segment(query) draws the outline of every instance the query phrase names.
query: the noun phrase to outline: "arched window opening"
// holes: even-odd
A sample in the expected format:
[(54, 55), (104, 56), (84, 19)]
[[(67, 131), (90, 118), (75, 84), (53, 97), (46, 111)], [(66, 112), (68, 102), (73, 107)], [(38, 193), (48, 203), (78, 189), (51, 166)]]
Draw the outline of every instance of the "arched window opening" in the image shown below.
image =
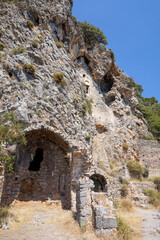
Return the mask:
[(94, 185), (94, 188), (92, 190), (95, 192), (105, 192), (106, 190), (106, 180), (103, 176), (98, 174), (95, 174), (93, 175), (89, 178), (93, 181)]
[(30, 165), (28, 169), (30, 171), (39, 171), (40, 169), (40, 165), (43, 160), (43, 149), (39, 148), (36, 150), (36, 151), (35, 155), (33, 159), (34, 160), (30, 162)]

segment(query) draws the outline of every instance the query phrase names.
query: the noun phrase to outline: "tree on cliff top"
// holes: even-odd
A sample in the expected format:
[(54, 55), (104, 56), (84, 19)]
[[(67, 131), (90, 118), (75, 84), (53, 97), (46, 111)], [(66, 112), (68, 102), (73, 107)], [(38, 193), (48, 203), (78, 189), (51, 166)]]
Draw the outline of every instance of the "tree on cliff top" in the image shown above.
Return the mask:
[(11, 154), (8, 154), (7, 149), (10, 146), (16, 143), (26, 144), (26, 139), (23, 130), (23, 124), (20, 123), (16, 118), (13, 113), (7, 113), (5, 114), (0, 116), (0, 165), (4, 166), (5, 168), (8, 172), (12, 172), (13, 170), (14, 163), (15, 159), (15, 156)]
[(109, 44), (108, 43), (106, 37), (101, 30), (97, 27), (96, 27), (92, 24), (90, 24), (85, 21), (83, 22), (79, 22), (80, 29), (82, 30), (82, 33), (84, 40), (87, 45), (87, 47), (92, 48), (96, 43), (100, 44), (101, 43), (105, 45)]

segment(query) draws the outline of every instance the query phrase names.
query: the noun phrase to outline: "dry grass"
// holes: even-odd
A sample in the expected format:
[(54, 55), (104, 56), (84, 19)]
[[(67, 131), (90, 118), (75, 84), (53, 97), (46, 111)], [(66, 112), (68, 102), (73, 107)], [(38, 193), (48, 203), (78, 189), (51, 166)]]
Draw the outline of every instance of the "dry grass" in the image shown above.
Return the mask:
[(125, 211), (122, 209), (118, 209), (117, 211), (117, 215), (123, 218), (129, 226), (133, 231), (133, 232), (132, 236), (130, 240), (140, 240), (141, 238), (141, 233), (140, 229), (142, 221), (142, 217), (140, 216), (139, 215), (134, 209), (131, 211), (130, 212), (125, 210)]
[(78, 222), (75, 220), (71, 211), (63, 210), (60, 203), (53, 202), (49, 203), (36, 201), (24, 202), (15, 201), (12, 205), (9, 212), (10, 212), (10, 217), (7, 219), (10, 224), (11, 229), (15, 229), (19, 228), (25, 224), (33, 224), (34, 226), (34, 221), (35, 217), (41, 217), (43, 218), (43, 222), (47, 227), (48, 225), (46, 224), (52, 224), (57, 227), (60, 231), (70, 233), (72, 237), (73, 234), (77, 239), (81, 238), (84, 240), (108, 240), (106, 237), (102, 236), (98, 237), (95, 235), (93, 227), (89, 225), (84, 229), (82, 230), (79, 226)]

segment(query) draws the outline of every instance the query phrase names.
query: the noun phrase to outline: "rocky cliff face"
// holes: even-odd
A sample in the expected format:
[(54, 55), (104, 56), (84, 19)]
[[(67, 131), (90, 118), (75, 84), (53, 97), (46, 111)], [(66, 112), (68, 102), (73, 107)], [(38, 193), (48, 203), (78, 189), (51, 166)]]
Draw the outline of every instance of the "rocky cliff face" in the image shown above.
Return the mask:
[[(125, 167), (126, 160), (140, 160), (139, 155), (139, 146), (137, 140), (148, 132), (147, 126), (143, 118), (138, 118), (139, 113), (136, 109), (137, 101), (134, 95), (134, 89), (129, 87), (130, 78), (122, 72), (116, 64), (112, 50), (104, 49), (103, 46), (97, 45), (91, 50), (87, 50), (77, 23), (72, 17), (71, 9), (73, 4), (71, 0), (65, 0), (61, 1), (55, 0), (44, 1), (34, 0), (28, 0), (26, 1), (17, 1), (13, 4), (0, 1), (1, 10), (0, 23), (0, 40), (5, 46), (1, 52), (0, 77), (0, 112), (13, 111), (17, 116), (25, 125), (25, 131), (29, 132), (33, 130), (47, 129), (53, 132), (59, 136), (68, 144), (70, 149), (76, 148), (80, 150), (86, 161), (90, 163), (87, 168), (87, 172), (101, 171), (105, 173), (109, 173), (113, 167)], [(63, 83), (56, 81), (54, 73), (63, 73)], [(26, 65), (32, 69), (29, 71)], [(92, 115), (90, 110), (92, 104)]]

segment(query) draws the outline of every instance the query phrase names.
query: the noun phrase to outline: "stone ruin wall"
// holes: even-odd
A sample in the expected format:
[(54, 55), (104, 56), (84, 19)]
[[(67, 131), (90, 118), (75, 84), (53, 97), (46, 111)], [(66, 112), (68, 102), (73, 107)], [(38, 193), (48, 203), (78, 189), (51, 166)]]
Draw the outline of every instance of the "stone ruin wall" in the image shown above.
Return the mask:
[[(49, 199), (61, 200), (64, 208), (70, 209), (71, 205), (71, 198), (70, 194), (71, 190), (70, 188), (71, 184), (70, 156), (56, 144), (44, 135), (38, 136), (36, 131), (35, 133), (36, 136), (30, 140), (29, 140), (27, 145), (18, 149), (18, 153), (16, 165), (16, 172), (12, 174), (6, 173), (5, 178), (2, 195), (2, 203), (7, 204), (11, 203), (15, 199), (24, 201), (35, 200), (39, 200), (43, 201)], [(37, 153), (37, 149), (43, 151), (39, 157), (40, 159), (41, 155), (43, 159), (41, 163), (39, 161), (33, 165), (33, 161)]]
[(149, 178), (156, 177), (156, 176), (160, 176), (160, 143), (158, 141), (150, 140), (141, 140), (143, 139), (139, 140), (138, 139), (139, 157), (140, 161), (143, 165), (149, 169)]

